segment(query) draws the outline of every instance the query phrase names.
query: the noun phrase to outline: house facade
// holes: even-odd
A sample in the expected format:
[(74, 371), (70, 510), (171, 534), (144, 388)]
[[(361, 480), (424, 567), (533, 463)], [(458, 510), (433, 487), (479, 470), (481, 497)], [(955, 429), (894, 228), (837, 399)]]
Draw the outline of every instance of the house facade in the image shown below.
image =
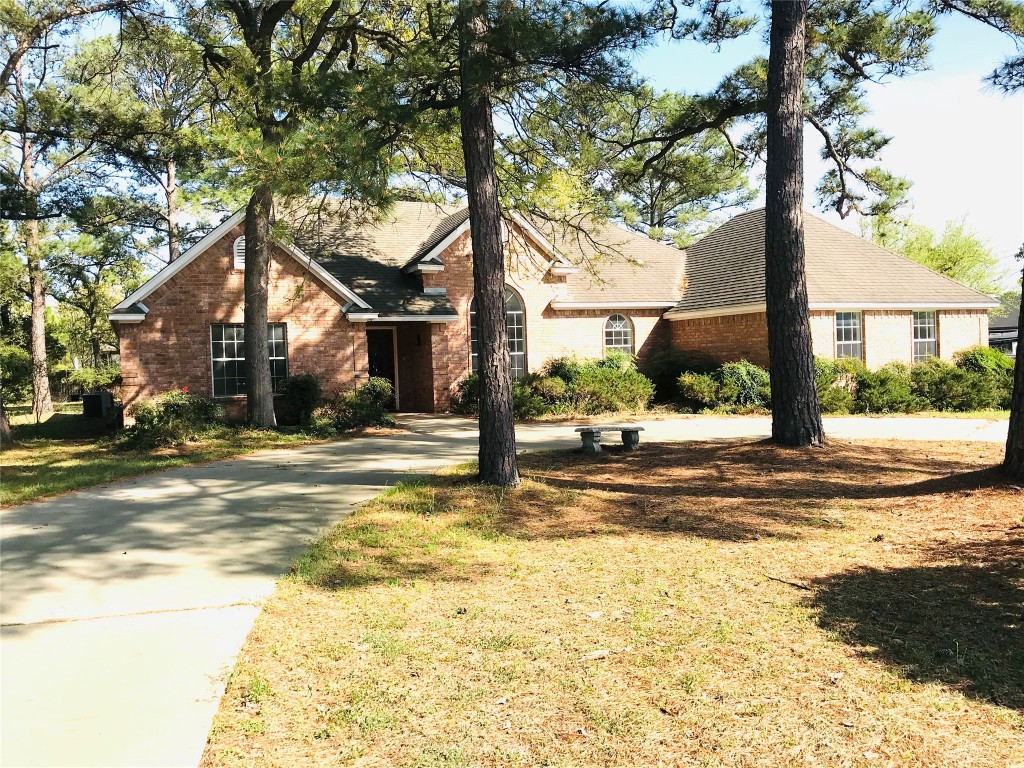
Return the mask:
[[(328, 214), (317, 227), (298, 226), (293, 242), (274, 241), (271, 254), (268, 345), (275, 384), (289, 374), (308, 373), (319, 377), (326, 391), (348, 388), (376, 375), (395, 383), (397, 410), (431, 412), (447, 410), (454, 385), (476, 367), (471, 241), (466, 208), (400, 202), (384, 221), (332, 224)], [(641, 366), (653, 353), (670, 348), (701, 351), (723, 361), (746, 358), (763, 365), (768, 360), (763, 300), (763, 244), (758, 265), (756, 228), (761, 211), (739, 216), (684, 252), (608, 223), (548, 235), (524, 217), (512, 216), (506, 227), (507, 272), (506, 319), (514, 375), (540, 371), (547, 360), (566, 354), (599, 358), (610, 348), (636, 354)], [(133, 403), (177, 387), (219, 398), (236, 417), (244, 414), (245, 366), (242, 330), (244, 302), (244, 246), (242, 213), (232, 216), (118, 305), (110, 316), (120, 338), (123, 401), (129, 414)], [(876, 247), (850, 269), (887, 269), (903, 285), (898, 296), (883, 295), (876, 286), (891, 282), (884, 273), (852, 285), (833, 262), (853, 258), (834, 243), (836, 232), (852, 239), (859, 250), (865, 241), (808, 216), (808, 271), (815, 353), (827, 357), (858, 355), (870, 366), (952, 353), (987, 340), (988, 298)], [(810, 257), (818, 222), (825, 242), (821, 257)]]

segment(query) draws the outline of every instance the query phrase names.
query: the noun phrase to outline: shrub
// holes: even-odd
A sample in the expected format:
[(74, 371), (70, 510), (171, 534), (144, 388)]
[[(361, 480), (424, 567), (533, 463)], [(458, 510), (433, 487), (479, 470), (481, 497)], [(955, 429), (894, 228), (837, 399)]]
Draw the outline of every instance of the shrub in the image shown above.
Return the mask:
[(548, 403), (535, 391), (531, 381), (513, 381), (513, 399), (514, 417), (519, 420), (536, 418), (549, 412), (550, 408)]
[(655, 390), (655, 398), (659, 401), (665, 402), (673, 400), (680, 394), (679, 389), (680, 376), (685, 373), (708, 374), (718, 369), (719, 364), (711, 358), (699, 352), (691, 352), (673, 349), (662, 351), (652, 356), (643, 367), (642, 371), (653, 383)]
[(32, 381), (31, 377), (32, 371), (31, 358), (29, 352), (22, 348), (14, 345), (0, 343), (0, 386), (2, 390), (4, 399), (7, 405), (31, 398)]
[(319, 380), (311, 374), (299, 374), (285, 378), (281, 391), (286, 401), (298, 417), (300, 427), (310, 427), (313, 413), (322, 402), (322, 390)]
[(914, 365), (910, 371), (914, 394), (926, 402), (933, 409), (951, 411), (968, 411), (992, 408), (998, 403), (999, 397), (996, 384), (996, 374), (958, 367), (942, 360), (934, 358)]
[(394, 420), (387, 408), (394, 395), (393, 386), (389, 380), (378, 377), (371, 377), (367, 382), (346, 393), (337, 395), (332, 402), (335, 418), (335, 427), (339, 430), (344, 430), (367, 427), (377, 427), (393, 425)]
[[(610, 353), (606, 358), (599, 360), (586, 360), (573, 357), (558, 358), (549, 362), (543, 376), (532, 375), (513, 382), (513, 402), (516, 419), (529, 419), (553, 412), (575, 412), (591, 414), (614, 411), (646, 409), (653, 396), (653, 384), (637, 370), (632, 357), (624, 353)], [(468, 415), (478, 413), (480, 398), (480, 380), (474, 373), (459, 382), (452, 396), (451, 407), (454, 412)]]
[(571, 385), (579, 375), (587, 363), (574, 356), (567, 356), (550, 360), (546, 365), (544, 371), (544, 376), (559, 378)]
[(769, 375), (767, 371), (748, 361), (743, 360), (723, 365), (717, 373), (717, 377), (721, 392), (721, 398), (726, 404), (744, 407), (764, 408), (770, 404), (770, 390)]
[(1014, 359), (992, 347), (976, 346), (957, 352), (953, 359), (956, 367), (970, 371), (987, 374), (994, 373), (1000, 374), (1014, 371)]
[(683, 373), (678, 377), (677, 388), (685, 406), (695, 410), (710, 409), (716, 408), (722, 405), (719, 385), (714, 376), (708, 374), (694, 373)]
[(954, 357), (955, 367), (983, 375), (989, 381), (994, 392), (993, 407), (1009, 408), (1012, 397), (1014, 359), (991, 347), (976, 346), (957, 353)]
[(597, 367), (620, 371), (623, 372), (627, 370), (636, 368), (636, 358), (632, 355), (622, 350), (614, 349), (607, 350), (603, 359), (598, 359), (594, 363)]
[(135, 420), (134, 425), (125, 431), (121, 439), (123, 444), (134, 447), (152, 447), (168, 445), (179, 445), (198, 438), (215, 426), (223, 424), (226, 420), (226, 414), (223, 407), (212, 399), (189, 393), (185, 390), (175, 390), (134, 405), (131, 412)]
[(927, 404), (913, 393), (909, 366), (899, 363), (890, 363), (875, 372), (864, 368), (856, 373), (856, 386), (855, 407), (857, 411), (867, 413), (908, 413), (922, 410)]
[(478, 414), (480, 398), (480, 382), (478, 374), (470, 374), (458, 382), (452, 395), (450, 405), (452, 412), (463, 415), (473, 415)]
[(840, 362), (832, 359), (820, 358), (815, 358), (815, 373), (816, 387), (822, 412), (830, 414), (846, 414), (851, 412), (855, 405), (852, 389), (853, 379), (849, 376)]
[(591, 414), (606, 412), (646, 409), (654, 395), (653, 383), (631, 365), (625, 369), (613, 368), (598, 364), (584, 366), (579, 374), (570, 384), (569, 400), (572, 407), (582, 413)]
[(553, 376), (547, 376), (538, 379), (533, 387), (537, 394), (548, 404), (553, 405), (560, 403), (567, 397), (569, 390), (568, 384), (563, 379)]

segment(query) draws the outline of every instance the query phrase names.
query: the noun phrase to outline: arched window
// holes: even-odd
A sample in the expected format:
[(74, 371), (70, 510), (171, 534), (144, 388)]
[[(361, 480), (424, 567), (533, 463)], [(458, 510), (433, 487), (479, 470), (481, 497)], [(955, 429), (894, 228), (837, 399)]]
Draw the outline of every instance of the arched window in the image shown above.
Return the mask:
[(244, 270), (245, 266), (245, 237), (243, 236), (237, 238), (233, 244), (233, 268), (236, 270)]
[[(524, 304), (516, 291), (507, 285), (505, 291), (505, 316), (512, 375), (514, 379), (522, 379), (526, 374), (526, 337)], [(471, 368), (474, 373), (478, 372), (479, 366), (478, 331), (475, 296), (470, 305), (471, 359)]]
[(615, 314), (607, 318), (604, 327), (604, 348), (606, 353), (610, 350), (620, 350), (632, 355), (634, 354), (634, 336), (632, 323), (627, 317), (620, 314)]

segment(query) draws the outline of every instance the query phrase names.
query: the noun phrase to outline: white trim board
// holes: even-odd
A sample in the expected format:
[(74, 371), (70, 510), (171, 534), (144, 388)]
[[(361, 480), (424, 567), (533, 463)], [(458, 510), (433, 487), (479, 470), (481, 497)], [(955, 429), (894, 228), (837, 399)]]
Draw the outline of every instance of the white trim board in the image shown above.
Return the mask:
[[(920, 302), (916, 303), (898, 302), (814, 302), (809, 304), (809, 311), (833, 311), (856, 310), (860, 311), (881, 310), (933, 311), (965, 309), (970, 310), (983, 310), (998, 306), (998, 303), (936, 303)], [(762, 302), (709, 308), (700, 310), (684, 311), (672, 311), (665, 313), (664, 317), (669, 320), (694, 319), (765, 312), (767, 306)]]
[[(430, 250), (427, 254), (416, 261), (403, 267), (403, 271), (408, 272), (420, 271), (416, 269), (425, 262), (430, 262), (436, 264), (440, 264), (443, 270), (443, 263), (439, 258), (442, 253), (464, 233), (469, 230), (470, 224), (468, 217), (467, 219), (457, 227), (442, 240)], [(440, 270), (429, 270), (432, 271), (442, 271)]]
[(389, 316), (381, 316), (377, 313), (347, 313), (346, 318), (352, 322), (392, 323), (397, 322), (420, 322), (443, 323), (453, 322), (459, 319), (458, 315), (411, 315)]
[[(230, 216), (177, 259), (171, 262), (113, 308), (108, 317), (112, 320), (121, 321), (120, 315), (133, 304), (140, 302), (180, 272), (245, 219), (245, 211), (239, 211)], [(272, 242), (309, 269), (309, 271), (321, 280), (340, 296), (365, 309), (369, 309), (370, 305), (324, 269), (321, 265), (306, 255), (297, 247), (291, 244), (279, 242), (275, 238)]]
[(665, 309), (674, 306), (677, 302), (672, 300), (660, 301), (624, 301), (580, 302), (552, 300), (549, 306), (554, 310), (590, 310), (605, 309), (609, 310), (620, 309)]

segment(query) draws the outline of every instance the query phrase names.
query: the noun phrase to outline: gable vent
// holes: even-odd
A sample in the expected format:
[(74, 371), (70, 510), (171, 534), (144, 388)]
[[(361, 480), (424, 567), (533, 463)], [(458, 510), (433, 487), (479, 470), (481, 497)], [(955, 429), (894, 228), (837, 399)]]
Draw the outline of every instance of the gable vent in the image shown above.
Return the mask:
[(244, 270), (245, 266), (245, 237), (238, 237), (234, 242), (233, 247), (233, 268), (236, 270)]

